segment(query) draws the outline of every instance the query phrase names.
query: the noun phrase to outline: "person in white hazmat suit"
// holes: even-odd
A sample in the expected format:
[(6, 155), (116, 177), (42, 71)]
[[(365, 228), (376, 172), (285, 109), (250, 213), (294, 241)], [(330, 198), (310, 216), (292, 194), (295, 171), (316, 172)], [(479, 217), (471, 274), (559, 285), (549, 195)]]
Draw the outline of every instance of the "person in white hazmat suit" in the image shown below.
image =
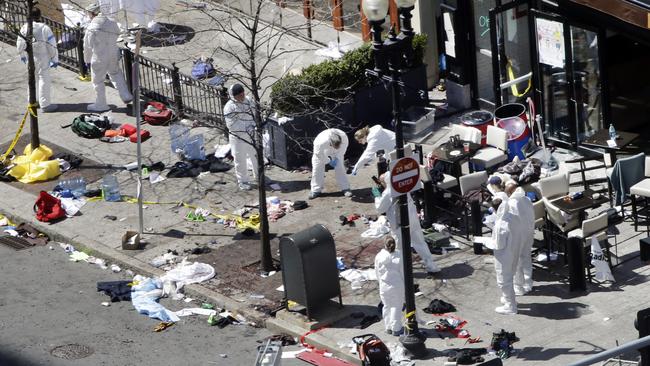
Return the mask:
[[(512, 315), (517, 313), (517, 304), (515, 296), (514, 281), (515, 275), (518, 270), (519, 260), (533, 233), (527, 226), (528, 219), (524, 202), (519, 200), (523, 189), (514, 196), (502, 202), (497, 211), (490, 244), (488, 247), (494, 251), (497, 284), (502, 293), (501, 300), (502, 305), (494, 309), (498, 314)], [(516, 184), (508, 183), (506, 187), (506, 193), (514, 194)], [(524, 208), (523, 212), (519, 213), (519, 206)], [(530, 249), (527, 254), (530, 256)], [(527, 199), (524, 194), (523, 199)]]
[[(50, 95), (51, 85), (51, 78), (49, 69), (58, 67), (58, 58), (57, 41), (50, 27), (38, 21), (41, 19), (41, 12), (38, 8), (34, 8), (32, 12), (33, 24), (33, 44), (32, 42), (36, 76), (38, 81), (37, 96), (37, 100), (40, 107), (43, 112), (52, 112), (57, 110), (57, 105), (51, 103)], [(16, 45), (22, 62), (26, 64), (28, 56), (26, 51), (27, 45), (25, 38), (27, 31), (27, 23), (21, 27), (20, 32), (22, 36), (18, 36)]]
[(522, 231), (522, 240), (516, 273), (514, 279), (514, 290), (516, 295), (524, 295), (532, 290), (533, 285), (532, 270), (532, 262), (531, 251), (534, 243), (535, 217), (533, 205), (523, 189), (514, 183), (506, 183), (506, 194), (511, 192), (509, 201), (513, 206), (513, 213), (518, 216), (522, 227), (517, 229)]
[(119, 93), (120, 97), (125, 104), (132, 102), (133, 98), (131, 93), (119, 66), (119, 50), (116, 43), (120, 32), (119, 28), (116, 22), (100, 12), (99, 5), (93, 4), (86, 8), (91, 21), (86, 30), (84, 38), (84, 59), (90, 62), (92, 81), (96, 95), (96, 101), (87, 107), (88, 111), (99, 112), (106, 111), (110, 109), (106, 101), (105, 85), (104, 83), (107, 73)]
[(354, 136), (357, 141), (361, 144), (367, 144), (366, 148), (352, 170), (352, 175), (356, 175), (358, 171), (373, 160), (379, 150), (383, 150), (386, 155), (394, 149), (396, 144), (394, 132), (384, 128), (380, 125), (376, 125), (372, 127), (367, 126), (357, 131)]
[(383, 305), (382, 312), (386, 334), (398, 335), (402, 332), (403, 316), (402, 308), (404, 303), (405, 294), (403, 268), (401, 251), (396, 250), (396, 243), (394, 237), (388, 237), (385, 242), (385, 246), (375, 257), (374, 264), (376, 275), (379, 285), (379, 294)]
[(128, 21), (133, 24), (136, 24), (143, 27), (147, 27), (149, 31), (157, 31), (157, 25), (154, 21), (155, 14), (156, 14), (160, 7), (160, 0), (120, 0), (121, 7), (126, 10), (126, 16)]
[[(255, 180), (258, 167), (256, 151), (253, 144), (255, 132), (255, 123), (253, 115), (252, 104), (250, 98), (245, 95), (244, 87), (240, 84), (234, 84), (229, 88), (230, 99), (226, 104), (224, 108), (224, 116), (229, 132), (229, 142), (234, 162), (236, 176), (240, 190), (251, 190), (251, 180)], [(249, 163), (253, 173), (251, 178), (248, 171)]]
[[(400, 220), (398, 197), (392, 197), (392, 190), (390, 182), (390, 172), (385, 172), (380, 179), (385, 188), (381, 196), (375, 198), (375, 206), (379, 214), (385, 213), (390, 225), (391, 234), (397, 239), (398, 247), (401, 252), (403, 249), (401, 228), (399, 224)], [(410, 236), (411, 246), (417, 252), (421, 259), (427, 272), (433, 274), (441, 271), (434, 261), (425, 239), (420, 223), (415, 204), (410, 194), (407, 194), (407, 201), (409, 217)]]
[(308, 199), (313, 199), (320, 196), (324, 187), (325, 175), (325, 165), (329, 163), (334, 168), (337, 182), (346, 197), (352, 196), (344, 165), (344, 156), (349, 143), (348, 138), (344, 132), (339, 129), (332, 128), (325, 130), (318, 134), (314, 140), (313, 146), (312, 165), (311, 191)]

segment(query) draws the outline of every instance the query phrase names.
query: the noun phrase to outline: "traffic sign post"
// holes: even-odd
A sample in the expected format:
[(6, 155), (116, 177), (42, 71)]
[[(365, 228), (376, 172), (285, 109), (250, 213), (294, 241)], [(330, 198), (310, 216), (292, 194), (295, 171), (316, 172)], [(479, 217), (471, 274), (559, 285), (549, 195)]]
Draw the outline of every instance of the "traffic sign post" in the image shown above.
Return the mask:
[(418, 162), (414, 159), (410, 157), (399, 158), (392, 166), (391, 169), (390, 181), (392, 189), (392, 195), (393, 197), (408, 193), (416, 187), (420, 180), (420, 168)]

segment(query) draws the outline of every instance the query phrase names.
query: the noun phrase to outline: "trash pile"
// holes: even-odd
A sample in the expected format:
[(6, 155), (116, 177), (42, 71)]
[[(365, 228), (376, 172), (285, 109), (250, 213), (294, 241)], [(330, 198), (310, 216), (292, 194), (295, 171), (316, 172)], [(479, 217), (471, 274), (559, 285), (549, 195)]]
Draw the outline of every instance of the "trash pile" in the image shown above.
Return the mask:
[(49, 241), (49, 237), (35, 228), (31, 225), (27, 223), (21, 223), (17, 225), (15, 224), (6, 217), (0, 214), (0, 230), (2, 230), (3, 235), (6, 235), (17, 238), (21, 238), (27, 246), (46, 245)]

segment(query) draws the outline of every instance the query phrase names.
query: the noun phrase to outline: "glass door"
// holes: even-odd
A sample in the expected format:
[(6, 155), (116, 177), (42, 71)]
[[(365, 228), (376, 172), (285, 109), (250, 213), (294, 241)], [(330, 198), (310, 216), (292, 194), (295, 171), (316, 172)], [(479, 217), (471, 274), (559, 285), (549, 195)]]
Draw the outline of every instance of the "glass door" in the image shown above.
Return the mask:
[(575, 109), (576, 131), (577, 142), (580, 143), (597, 131), (604, 128), (603, 121), (600, 74), (599, 39), (597, 31), (573, 25), (569, 25), (568, 41), (571, 60), (571, 69), (573, 76), (572, 84), (574, 97), (572, 101)]
[(535, 78), (535, 103), (538, 108), (538, 113), (542, 115), (546, 137), (558, 142), (574, 147), (575, 130), (573, 120), (572, 90), (570, 79), (571, 74), (567, 69), (567, 55), (568, 51), (565, 46), (566, 19), (557, 15), (538, 12), (532, 12), (533, 34), (536, 41), (534, 46), (536, 59), (534, 70)]
[(535, 77), (534, 99), (542, 117), (547, 138), (564, 145), (575, 147), (582, 141), (603, 127), (600, 75), (600, 63), (597, 32), (583, 27), (571, 24), (563, 17), (553, 14), (538, 12), (533, 10), (531, 20), (533, 26), (531, 30), (535, 40), (534, 65), (533, 70)]
[(530, 42), (529, 17), (531, 11), (529, 1), (520, 1), (510, 2), (492, 9), (489, 14), (489, 18), (492, 52), (493, 85), (496, 106), (508, 103), (524, 103), (526, 99), (532, 92), (532, 80), (531, 57), (532, 51)]

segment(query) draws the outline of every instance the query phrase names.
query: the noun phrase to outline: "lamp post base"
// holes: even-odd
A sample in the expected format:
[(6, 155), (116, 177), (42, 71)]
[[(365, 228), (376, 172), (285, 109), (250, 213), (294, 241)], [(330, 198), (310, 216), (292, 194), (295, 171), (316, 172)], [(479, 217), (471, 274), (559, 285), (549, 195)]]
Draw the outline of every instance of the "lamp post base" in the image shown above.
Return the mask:
[(425, 345), (425, 341), (426, 337), (419, 331), (408, 334), (404, 334), (398, 338), (400, 342), (406, 350), (412, 354), (414, 358), (419, 359), (423, 358), (427, 355), (428, 351)]

